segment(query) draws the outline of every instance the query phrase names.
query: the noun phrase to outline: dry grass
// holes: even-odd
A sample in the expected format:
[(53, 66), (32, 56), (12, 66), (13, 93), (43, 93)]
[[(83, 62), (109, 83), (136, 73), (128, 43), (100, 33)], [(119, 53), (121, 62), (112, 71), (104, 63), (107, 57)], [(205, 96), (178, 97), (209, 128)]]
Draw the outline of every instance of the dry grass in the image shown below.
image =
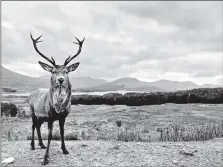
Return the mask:
[[(191, 125), (180, 123), (173, 123), (166, 126), (167, 127), (158, 128), (156, 133), (154, 135), (152, 128), (145, 125), (136, 125), (132, 123), (124, 123), (121, 121), (115, 121), (112, 131), (108, 131), (106, 127), (100, 127), (96, 130), (90, 128), (86, 129), (82, 129), (79, 131), (69, 131), (65, 132), (65, 140), (106, 140), (104, 141), (113, 140), (127, 142), (133, 142), (131, 141), (140, 142), (163, 141), (170, 141), (174, 142), (183, 141), (203, 141), (223, 137), (223, 119), (219, 120), (211, 120), (207, 123), (203, 125), (195, 125), (191, 124)], [(25, 138), (21, 138), (22, 134), (18, 133), (15, 133), (13, 126), (9, 126), (5, 137), (7, 141), (26, 140), (31, 140), (31, 132), (27, 133)], [(53, 130), (52, 140), (60, 140), (61, 138), (59, 130), (57, 128)], [(47, 141), (48, 137), (47, 131), (42, 133), (42, 139)], [(39, 139), (38, 138), (36, 132), (35, 133), (35, 140)], [(71, 123), (73, 128), (73, 123), (76, 124), (75, 121)]]
[[(67, 140), (78, 140), (78, 134), (74, 133), (67, 133), (69, 134), (65, 134), (64, 139)], [(52, 140), (61, 140), (60, 132), (58, 130), (54, 130), (56, 131), (53, 131), (52, 138)], [(48, 135), (45, 133), (44, 133), (40, 136), (42, 136), (42, 140), (46, 140), (48, 139)], [(30, 136), (29, 134), (27, 137), (27, 140), (31, 140), (32, 138), (31, 134)], [(38, 140), (38, 138), (36, 134), (35, 133), (34, 139), (37, 140)]]
[(139, 126), (134, 123), (125, 123), (120, 120), (118, 120), (114, 122), (116, 126), (113, 126), (112, 130), (110, 132), (106, 131), (105, 127), (104, 129), (102, 129), (100, 128), (98, 132), (99, 133), (99, 137), (98, 135), (97, 140), (106, 140), (104, 141), (113, 140), (127, 142), (133, 142), (131, 141), (141, 142), (145, 142), (150, 141), (147, 136), (146, 138), (144, 132), (144, 127)]
[[(5, 129), (2, 128), (1, 137), (1, 141), (15, 141), (20, 140), (20, 138), (21, 134), (16, 132), (16, 130), (14, 128), (15, 125), (12, 123), (8, 123), (6, 124), (2, 124), (2, 126), (6, 126), (4, 125), (8, 126), (3, 128)], [(1, 118), (4, 119), (6, 118)], [(17, 118), (12, 118), (15, 119)]]
[[(72, 106), (72, 111), (67, 120), (65, 126), (65, 140), (107, 140), (105, 141), (113, 140), (127, 142), (133, 141), (140, 142), (167, 141), (194, 141), (207, 140), (220, 137), (223, 137), (223, 121), (215, 121), (221, 117), (222, 117), (222, 106), (214, 105), (173, 105), (170, 104), (166, 105), (136, 107), (116, 106)], [(2, 130), (1, 139), (2, 141), (31, 140), (32, 128), (31, 129), (32, 123), (31, 118), (24, 116), (24, 112), (21, 112), (22, 117), (2, 118)], [(53, 131), (53, 140), (60, 140), (60, 135), (58, 122), (56, 122)], [(47, 140), (48, 136), (47, 124), (44, 124), (41, 129), (43, 140)], [(24, 109), (28, 114), (29, 108), (24, 106)], [(38, 139), (36, 131), (35, 132), (35, 139)], [(157, 131), (160, 126), (161, 128)]]
[(123, 127), (125, 128), (120, 128), (122, 129), (118, 130), (118, 133), (116, 139), (118, 141), (130, 142), (131, 141), (144, 142), (148, 140), (144, 139), (143, 140), (142, 133), (138, 127), (137, 127), (134, 129), (128, 129), (127, 127)]
[(177, 123), (169, 124), (167, 127), (163, 128), (158, 128), (157, 131), (161, 135), (156, 135), (152, 134), (145, 136), (145, 133), (150, 133), (152, 132), (148, 129), (152, 129), (152, 127), (144, 126), (132, 126), (130, 127), (120, 121), (116, 121), (117, 128), (117, 132), (115, 136), (111, 138), (112, 137), (106, 137), (104, 136), (98, 139), (107, 140), (109, 140), (114, 139), (118, 141), (129, 142), (133, 141), (137, 142), (141, 142), (162, 141), (170, 141), (174, 142), (183, 141), (203, 141), (223, 137), (223, 119), (220, 120), (211, 120), (206, 124), (201, 126), (197, 125), (186, 125), (181, 123)]
[(210, 139), (223, 137), (223, 119), (219, 120), (210, 120), (208, 124), (200, 126), (190, 125), (185, 125), (178, 123), (168, 125), (166, 128), (161, 128), (156, 131), (160, 132), (160, 136), (159, 140), (162, 141), (175, 141), (173, 142), (182, 141), (201, 141), (210, 140)]

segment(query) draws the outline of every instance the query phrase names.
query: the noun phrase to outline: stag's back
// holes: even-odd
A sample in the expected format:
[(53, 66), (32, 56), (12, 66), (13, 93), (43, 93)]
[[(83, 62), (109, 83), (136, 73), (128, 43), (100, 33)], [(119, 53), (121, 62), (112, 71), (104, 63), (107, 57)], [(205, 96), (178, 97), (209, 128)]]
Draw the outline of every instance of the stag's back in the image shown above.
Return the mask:
[(48, 111), (50, 107), (49, 100), (49, 92), (48, 94), (49, 90), (47, 89), (39, 89), (35, 91), (29, 95), (28, 100), (28, 104), (30, 105), (31, 111), (34, 114), (38, 117), (48, 117)]

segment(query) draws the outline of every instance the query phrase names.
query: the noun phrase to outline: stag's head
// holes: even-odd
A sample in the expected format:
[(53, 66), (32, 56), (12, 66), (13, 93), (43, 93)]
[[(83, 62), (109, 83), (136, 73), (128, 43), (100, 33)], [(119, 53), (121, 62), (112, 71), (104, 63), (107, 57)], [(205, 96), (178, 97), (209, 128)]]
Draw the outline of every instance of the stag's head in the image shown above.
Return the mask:
[(55, 61), (52, 56), (51, 59), (41, 53), (37, 47), (37, 43), (43, 42), (39, 40), (42, 36), (42, 35), (39, 37), (35, 39), (32, 36), (32, 34), (30, 34), (33, 44), (34, 47), (37, 53), (42, 57), (48, 61), (52, 65), (49, 65), (40, 61), (39, 62), (39, 63), (43, 69), (51, 73), (52, 74), (51, 79), (52, 86), (56, 88), (59, 87), (64, 87), (69, 84), (69, 82), (68, 73), (76, 70), (80, 63), (78, 62), (71, 65), (67, 67), (68, 63), (80, 54), (85, 37), (81, 42), (78, 38), (74, 37), (77, 39), (77, 42), (72, 42), (80, 46), (77, 52), (77, 53), (72, 56), (69, 56), (65, 61), (63, 65), (56, 65)]

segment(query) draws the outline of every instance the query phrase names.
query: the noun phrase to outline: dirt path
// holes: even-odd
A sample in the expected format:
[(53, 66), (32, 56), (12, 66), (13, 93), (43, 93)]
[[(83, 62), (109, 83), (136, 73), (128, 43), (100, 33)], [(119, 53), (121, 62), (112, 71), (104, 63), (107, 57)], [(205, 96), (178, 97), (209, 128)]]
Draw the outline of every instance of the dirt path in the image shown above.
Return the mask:
[[(168, 167), (176, 166), (185, 167), (223, 167), (223, 139), (215, 139), (210, 141), (200, 142), (161, 142), (157, 143), (129, 142), (103, 141), (66, 141), (67, 150), (71, 153), (68, 155), (63, 155), (60, 146), (60, 141), (52, 141), (50, 149), (50, 164), (46, 166), (139, 166)], [(38, 142), (36, 140), (36, 150), (32, 151), (30, 149), (30, 141), (18, 141), (14, 142), (2, 142), (2, 159), (12, 156), (15, 160), (14, 164), (10, 164), (9, 166), (41, 166), (41, 159), (37, 158), (44, 155), (45, 151), (37, 147)], [(179, 152), (185, 150), (189, 152), (194, 152), (192, 156), (182, 154)], [(46, 141), (44, 141), (45, 145)]]

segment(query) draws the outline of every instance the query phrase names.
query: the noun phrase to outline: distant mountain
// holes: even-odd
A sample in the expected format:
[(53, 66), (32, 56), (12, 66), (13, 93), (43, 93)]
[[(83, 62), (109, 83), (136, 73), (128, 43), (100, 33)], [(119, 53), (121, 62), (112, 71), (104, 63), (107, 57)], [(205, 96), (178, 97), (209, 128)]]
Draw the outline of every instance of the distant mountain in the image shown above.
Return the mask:
[(204, 84), (199, 87), (204, 88), (214, 88), (221, 87), (223, 86), (217, 85), (208, 84)]
[[(180, 81), (160, 80), (152, 82), (147, 82), (141, 81), (135, 78), (128, 78), (130, 77), (121, 78), (111, 82), (107, 82), (106, 80), (89, 77), (75, 77), (70, 74), (70, 81), (75, 92), (76, 91), (83, 91), (87, 92), (94, 91), (119, 91), (117, 90), (136, 91), (154, 92), (159, 91), (169, 91), (184, 90), (196, 88), (211, 88), (220, 87), (220, 86), (208, 84), (202, 85), (198, 85), (190, 81), (178, 82)], [(14, 89), (20, 92), (23, 91), (31, 91), (35, 90), (39, 88), (49, 88), (50, 84), (50, 75), (41, 76), (37, 78), (19, 74), (15, 72), (8, 70), (7, 68), (1, 67), (2, 71), (2, 88), (9, 88)]]
[(161, 91), (168, 91), (187, 90), (197, 88), (210, 88), (221, 87), (219, 86), (208, 84), (202, 85), (198, 85), (193, 82), (189, 81), (183, 81), (181, 82), (179, 81), (161, 80), (156, 81), (152, 82), (147, 82), (141, 81), (135, 78), (124, 77), (126, 78), (121, 78), (114, 81), (103, 84), (93, 87), (89, 87), (77, 89), (75, 91), (91, 92), (92, 91), (115, 91), (119, 90), (134, 91), (154, 92)]
[(39, 80), (37, 78), (24, 75), (20, 74), (17, 73), (9, 70), (8, 69), (1, 66), (2, 76), (2, 88), (10, 88), (21, 91), (30, 91), (34, 90), (38, 88), (46, 88), (46, 86), (45, 86), (47, 82)]
[(193, 82), (189, 81), (185, 81), (179, 82), (181, 81), (174, 81), (166, 80), (162, 79), (164, 80), (153, 81), (155, 82), (150, 82), (150, 85), (156, 86), (162, 89), (169, 91), (184, 90), (196, 88), (199, 88), (199, 85), (198, 85)]
[(193, 82), (189, 81), (177, 81), (163, 80), (159, 80), (157, 81), (151, 82), (151, 85), (157, 86), (158, 87), (169, 91), (186, 90), (197, 88), (215, 88), (220, 87), (219, 85), (215, 85), (209, 84), (199, 85)]
[(155, 86), (151, 85), (147, 82), (139, 81), (138, 79), (134, 78), (124, 77), (126, 78), (121, 78), (114, 81), (99, 85), (94, 87), (82, 88), (75, 90), (78, 91), (82, 91), (86, 92), (95, 91), (115, 91), (119, 90), (134, 91), (144, 91), (153, 92), (160, 91), (164, 91), (164, 90)]
[[(16, 73), (2, 66), (1, 65), (2, 77), (2, 88), (9, 88), (14, 89), (21, 92), (22, 91), (31, 91), (35, 90), (39, 88), (49, 88), (50, 84), (50, 75), (47, 75), (39, 77), (32, 77)], [(102, 84), (106, 83), (108, 82), (102, 79), (97, 79), (89, 77), (74, 77), (70, 76), (70, 81), (72, 85), (73, 88), (77, 88), (80, 87), (84, 88), (85, 87), (91, 87)]]
[[(75, 88), (80, 88), (93, 87), (98, 85), (107, 83), (107, 81), (102, 79), (98, 79), (90, 77), (74, 77), (71, 75), (70, 74), (69, 78), (72, 85), (72, 88), (77, 89)], [(44, 80), (48, 81), (48, 86), (47, 86), (48, 88), (50, 84), (49, 80), (50, 82), (50, 75), (47, 75), (43, 76), (38, 77), (38, 79), (43, 80)]]

